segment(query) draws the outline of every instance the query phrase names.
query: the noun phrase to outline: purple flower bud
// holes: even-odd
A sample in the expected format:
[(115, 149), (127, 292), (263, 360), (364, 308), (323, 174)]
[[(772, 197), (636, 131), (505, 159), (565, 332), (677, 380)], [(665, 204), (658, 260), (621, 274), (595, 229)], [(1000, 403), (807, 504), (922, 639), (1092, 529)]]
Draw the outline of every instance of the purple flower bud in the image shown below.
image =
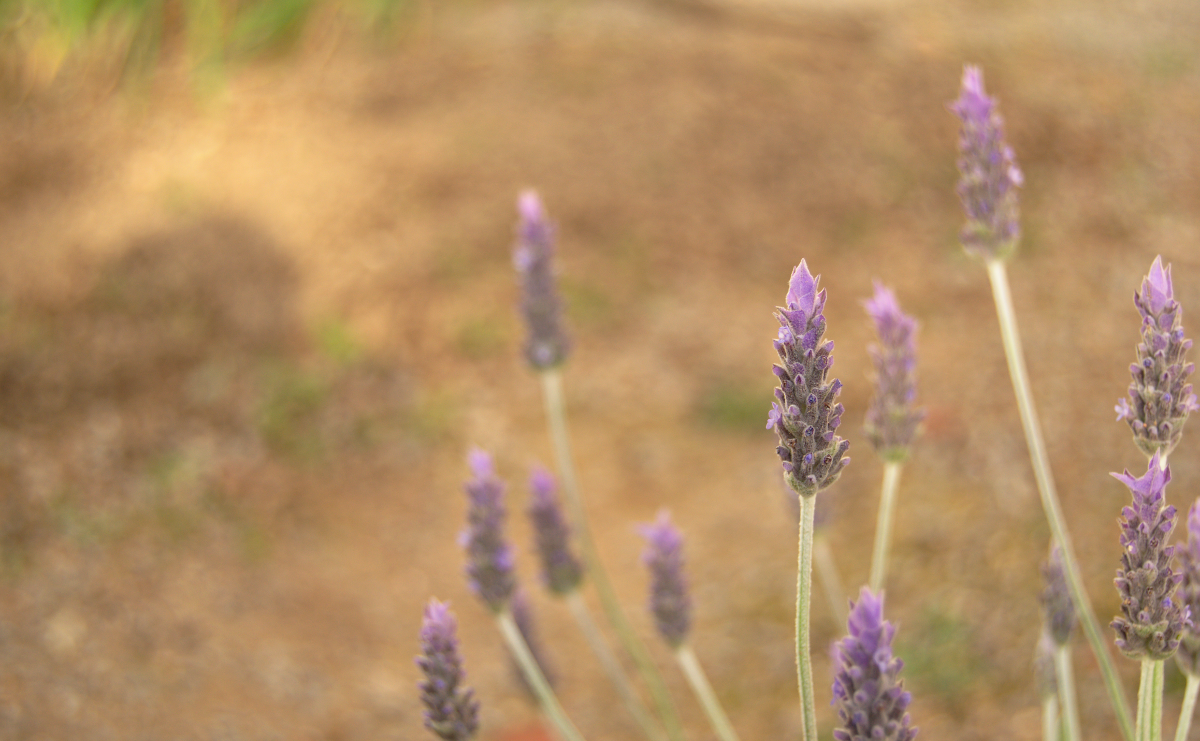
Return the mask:
[(1061, 552), (1057, 545), (1051, 549), (1050, 559), (1041, 567), (1046, 586), (1041, 595), (1045, 626), (1048, 634), (1058, 645), (1065, 646), (1069, 640), (1076, 621), (1076, 615), (1067, 582)]
[(478, 705), (470, 689), (462, 686), (465, 677), (456, 637), (456, 622), (447, 605), (434, 599), (430, 601), (425, 610), (420, 636), (423, 655), (416, 658), (416, 663), (426, 677), (419, 685), (422, 701), (425, 706), (425, 726), (445, 741), (465, 741), (475, 735), (478, 729)]
[(858, 603), (852, 603), (848, 623), (849, 635), (835, 645), (835, 677), (833, 685), (833, 701), (841, 721), (833, 736), (838, 741), (909, 741), (917, 735), (917, 729), (910, 727), (910, 718), (906, 711), (911, 699), (899, 676), (904, 662), (893, 657), (891, 646), (896, 627), (882, 618), (883, 598), (875, 596), (867, 587), (862, 587)]
[(960, 97), (947, 106), (962, 122), (959, 140), (960, 157), (957, 164), (962, 176), (956, 189), (966, 211), (967, 222), (960, 236), (967, 251), (985, 259), (1003, 259), (1011, 253), (1019, 236), (1018, 210), (1016, 188), (1023, 184), (1023, 176), (1015, 162), (1013, 150), (1004, 140), (1002, 119), (996, 111), (996, 101), (984, 93), (981, 70), (977, 67), (967, 65), (964, 69)]
[(813, 277), (803, 259), (792, 273), (786, 298), (787, 307), (780, 307), (776, 317), (780, 323), (779, 339), (773, 344), (782, 362), (773, 369), (780, 382), (767, 422), (767, 428), (776, 430), (780, 443), (777, 449), (788, 484), (802, 496), (811, 496), (835, 482), (850, 459), (844, 456), (850, 443), (835, 434), (844, 408), (837, 400), (842, 385), (839, 380), (826, 381), (832, 364), (833, 341), (821, 341), (827, 323), (822, 313), (826, 298), (826, 290), (817, 291), (819, 276)]
[(1055, 659), (1056, 645), (1054, 639), (1047, 633), (1043, 631), (1036, 648), (1034, 658), (1034, 673), (1039, 695), (1043, 700), (1057, 697), (1057, 673)]
[(917, 324), (915, 320), (901, 311), (893, 292), (877, 281), (873, 298), (864, 302), (864, 306), (874, 322), (880, 342), (869, 348), (876, 374), (875, 394), (867, 413), (864, 431), (877, 452), (887, 461), (903, 461), (907, 456), (924, 412), (913, 408), (916, 392), (915, 374), (916, 358), (915, 335)]
[(1133, 495), (1133, 505), (1124, 507), (1121, 536), (1122, 556), (1115, 583), (1121, 596), (1123, 616), (1117, 617), (1111, 625), (1117, 632), (1116, 645), (1130, 658), (1162, 660), (1176, 652), (1184, 628), (1191, 625), (1190, 612), (1183, 602), (1172, 598), (1183, 575), (1172, 570), (1171, 563), (1174, 548), (1165, 544), (1175, 525), (1176, 508), (1164, 505), (1165, 486), (1171, 479), (1170, 468), (1160, 468), (1160, 452), (1155, 452), (1144, 477), (1136, 478), (1127, 471), (1112, 475), (1127, 485)]
[[(544, 653), (543, 646), (538, 637), (532, 611), (525, 590), (518, 589), (514, 594), (509, 605), (514, 622), (543, 675), (549, 684), (553, 685), (555, 680)], [(536, 704), (539, 702), (536, 694), (524, 674), (514, 660), (513, 669), (520, 683), (526, 692), (529, 699)]]
[(527, 325), (528, 336), (525, 347), (526, 358), (533, 367), (539, 370), (555, 367), (564, 361), (569, 349), (569, 343), (562, 326), (562, 304), (556, 287), (552, 260), (553, 254), (553, 228), (548, 220), (538, 195), (533, 191), (524, 191), (517, 202), (520, 219), (517, 244), (514, 249), (514, 264), (519, 276), (521, 292), (521, 309)]
[(659, 633), (669, 646), (675, 649), (685, 642), (690, 626), (690, 600), (683, 574), (683, 541), (680, 532), (672, 525), (667, 510), (661, 510), (655, 523), (641, 526), (640, 532), (647, 541), (647, 547), (642, 557), (651, 574), (650, 607)]
[[(1191, 616), (1200, 615), (1200, 498), (1190, 507), (1187, 524), (1188, 533), (1187, 548), (1179, 551), (1180, 567), (1183, 577), (1180, 586), (1179, 600)], [(1200, 632), (1194, 622), (1184, 630), (1176, 657), (1176, 661), (1180, 669), (1191, 676), (1200, 677)]]
[(1185, 362), (1185, 355), (1193, 343), (1184, 337), (1182, 326), (1182, 309), (1173, 297), (1173, 289), (1169, 264), (1165, 269), (1157, 256), (1134, 299), (1134, 303), (1142, 317), (1142, 343), (1137, 346), (1138, 362), (1129, 367), (1133, 378), (1128, 391), (1128, 400), (1120, 399), (1115, 408), (1119, 420), (1125, 420), (1133, 431), (1135, 443), (1148, 456), (1159, 450), (1169, 454), (1178, 442), (1189, 413), (1200, 408), (1188, 378), (1194, 371), (1193, 364)]
[(581, 563), (569, 550), (569, 529), (556, 493), (554, 479), (548, 471), (539, 467), (533, 471), (530, 481), (532, 500), (528, 512), (533, 523), (538, 550), (541, 558), (545, 585), (556, 594), (565, 595), (577, 588), (582, 580), (583, 570)]
[(468, 527), (459, 538), (467, 550), (467, 575), (472, 590), (484, 600), (493, 611), (498, 612), (504, 609), (515, 587), (512, 549), (504, 540), (502, 529), (505, 512), (503, 505), (504, 485), (494, 472), (491, 456), (481, 449), (473, 449), (469, 455), (469, 463), (474, 475), (465, 488), (469, 498)]

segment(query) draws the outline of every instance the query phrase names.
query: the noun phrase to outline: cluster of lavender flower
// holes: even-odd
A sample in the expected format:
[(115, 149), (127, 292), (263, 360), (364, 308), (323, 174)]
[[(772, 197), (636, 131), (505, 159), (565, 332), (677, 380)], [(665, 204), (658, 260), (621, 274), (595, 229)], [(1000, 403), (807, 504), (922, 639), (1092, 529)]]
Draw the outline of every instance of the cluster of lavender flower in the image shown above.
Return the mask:
[[(1186, 739), (1200, 682), (1200, 613), (1200, 500), (1190, 508), (1186, 548), (1168, 545), (1177, 509), (1165, 503), (1169, 455), (1179, 442), (1188, 414), (1200, 407), (1188, 379), (1193, 372), (1169, 267), (1156, 257), (1133, 300), (1143, 322), (1128, 395), (1114, 409), (1148, 459), (1145, 474), (1112, 474), (1129, 488), (1133, 502), (1122, 511), (1117, 585), (1122, 613), (1111, 623), (1119, 651), (1143, 665), (1136, 712), (1133, 716), (1083, 586), (1058, 501), (1026, 375), (1004, 264), (1020, 237), (1016, 191), (1023, 181), (992, 98), (985, 94), (979, 69), (966, 67), (959, 97), (947, 107), (961, 120), (958, 193), (968, 216), (961, 243), (986, 265), (1033, 468), (1052, 535), (1044, 575), (1044, 631), (1033, 662), (1043, 703), (1044, 739), (1078, 741), (1081, 735), (1068, 647), (1077, 622), (1082, 626), (1100, 667), (1117, 725), (1127, 741), (1160, 741), (1164, 661), (1172, 656), (1189, 679), (1175, 739)], [(514, 262), (521, 280), (522, 309), (529, 332), (524, 354), (541, 376), (562, 488), (548, 471), (537, 469), (530, 480), (532, 520), (546, 588), (567, 602), (630, 714), (650, 741), (681, 741), (683, 728), (656, 667), (623, 616), (592, 544), (572, 463), (559, 370), (569, 352), (553, 270), (553, 229), (536, 194), (524, 193), (519, 200), (520, 225)], [(919, 430), (923, 412), (916, 408), (916, 321), (902, 312), (893, 292), (876, 282), (874, 297), (863, 303), (880, 339), (870, 350), (875, 372), (875, 396), (866, 414), (865, 435), (885, 464), (870, 579), (846, 616), (848, 635), (836, 644), (832, 697), (839, 718), (834, 739), (906, 741), (915, 737), (901, 674), (903, 663), (891, 653), (895, 627), (883, 618), (883, 591), (892, 513), (901, 470)], [(837, 433), (845, 410), (837, 400), (843, 384), (831, 376), (834, 343), (825, 339), (827, 294), (803, 259), (791, 274), (776, 341), (778, 386), (766, 426), (777, 434), (783, 478), (798, 497), (800, 508), (796, 647), (805, 741), (817, 741), (809, 633), (816, 499), (847, 467), (849, 443)], [(527, 683), (561, 738), (576, 741), (583, 738), (557, 702), (532, 643), (514, 578), (512, 549), (503, 536), (504, 488), (487, 453), (476, 449), (469, 454), (468, 525), (462, 536), (471, 590), (491, 609)], [(666, 512), (644, 527), (652, 618), (722, 741), (738, 739), (688, 644), (691, 603), (684, 574), (683, 539)], [(420, 685), (428, 729), (447, 741), (463, 741), (477, 734), (479, 706), (464, 680), (453, 615), (435, 599), (426, 607), (418, 664), (427, 679)], [(631, 682), (579, 596), (586, 575), (594, 584), (607, 617), (652, 696), (647, 704)]]

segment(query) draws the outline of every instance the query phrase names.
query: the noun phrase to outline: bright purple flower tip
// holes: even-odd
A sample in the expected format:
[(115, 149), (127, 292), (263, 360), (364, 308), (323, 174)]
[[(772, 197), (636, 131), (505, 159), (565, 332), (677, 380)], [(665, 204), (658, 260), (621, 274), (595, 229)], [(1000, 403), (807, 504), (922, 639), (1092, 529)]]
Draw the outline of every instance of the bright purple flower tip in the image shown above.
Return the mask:
[(522, 220), (526, 222), (541, 222), (546, 220), (545, 211), (540, 198), (535, 190), (530, 189), (520, 192), (518, 200), (518, 211)]
[(523, 191), (518, 200), (518, 211), (520, 218), (517, 243), (514, 249), (513, 261), (519, 277), (521, 292), (521, 307), (528, 333), (525, 349), (526, 359), (535, 369), (542, 370), (559, 365), (565, 360), (569, 349), (569, 342), (562, 325), (562, 303), (557, 290), (552, 259), (554, 231), (539, 197), (533, 190)]
[(893, 656), (891, 646), (896, 627), (883, 619), (883, 598), (863, 586), (858, 602), (852, 603), (848, 623), (849, 635), (836, 644), (833, 697), (841, 721), (833, 736), (839, 741), (866, 739), (886, 741), (911, 741), (916, 735), (916, 729), (911, 727), (907, 709), (912, 696), (903, 690), (903, 683), (899, 676), (903, 663)]
[(804, 312), (805, 316), (812, 316), (817, 296), (817, 287), (819, 276), (813, 277), (807, 266), (806, 261), (802, 258), (801, 263), (793, 270), (789, 282), (789, 289), (786, 296), (786, 303), (789, 309), (798, 309)]
[(660, 636), (674, 649), (685, 642), (690, 626), (691, 603), (683, 573), (683, 537), (671, 522), (668, 511), (662, 510), (654, 523), (641, 526), (639, 530), (648, 543), (643, 555), (643, 561), (647, 566), (651, 575), (650, 607)]
[(478, 705), (471, 690), (461, 685), (465, 678), (456, 635), (456, 622), (447, 604), (431, 599), (425, 610), (420, 635), (422, 654), (415, 660), (426, 679), (418, 685), (425, 708), (425, 726), (445, 741), (466, 741), (475, 735), (478, 729)]

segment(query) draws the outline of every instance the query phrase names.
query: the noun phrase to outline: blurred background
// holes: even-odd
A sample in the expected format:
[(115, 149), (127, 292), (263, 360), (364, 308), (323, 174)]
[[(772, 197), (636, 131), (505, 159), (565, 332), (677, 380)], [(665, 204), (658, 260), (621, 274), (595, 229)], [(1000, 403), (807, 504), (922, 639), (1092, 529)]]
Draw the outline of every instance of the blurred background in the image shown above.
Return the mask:
[[(578, 466), (599, 546), (630, 617), (662, 666), (695, 740), (711, 735), (644, 611), (646, 584), (635, 525), (667, 506), (684, 531), (695, 606), (694, 646), (743, 739), (799, 737), (794, 661), (795, 531), (765, 420), (771, 397), (775, 309), (800, 258), (822, 275), (853, 463), (832, 491), (828, 534), (849, 593), (866, 579), (882, 467), (863, 437), (872, 331), (860, 303), (882, 278), (921, 322), (919, 397), (929, 416), (902, 483), (887, 601), (923, 739), (1039, 739), (1041, 718), (1031, 671), (1048, 534), (1025, 453), (984, 270), (957, 246), (956, 120), (948, 111), (965, 62), (981, 64), (1027, 179), (1021, 194), (1024, 236), (1009, 273), (1060, 494), (1100, 623), (1116, 614), (1117, 524), (1127, 491), (1107, 473), (1146, 465), (1111, 409), (1127, 388), (1140, 323), (1130, 297), (1157, 253), (1173, 264), (1177, 297), (1200, 317), (1200, 5), (1180, 0), (257, 0), (5, 0), (0, 64), (0, 737), (16, 739), (433, 739), (422, 727), (414, 663), (422, 607), (431, 595), (452, 602), (487, 741), (542, 738), (487, 611), (466, 590), (459, 546), (469, 445), (491, 449), (511, 487), (510, 530), (564, 705), (591, 741), (637, 735), (562, 607), (540, 591), (524, 512), (529, 466), (551, 460), (537, 377), (523, 365), (511, 255), (519, 189), (537, 187), (558, 227), (561, 278), (575, 350), (564, 371)], [(1087, 739), (1119, 738), (1093, 659), (1080, 637), (1075, 660)], [(1184, 509), (1200, 485), (1200, 431), (1190, 430), (1174, 455), (1170, 500)], [(827, 653), (815, 657), (823, 738), (832, 726)], [(815, 647), (842, 633), (825, 602), (814, 604)], [(1183, 682), (1168, 668), (1167, 729), (1173, 729)], [(1132, 699), (1138, 666), (1117, 657)]]

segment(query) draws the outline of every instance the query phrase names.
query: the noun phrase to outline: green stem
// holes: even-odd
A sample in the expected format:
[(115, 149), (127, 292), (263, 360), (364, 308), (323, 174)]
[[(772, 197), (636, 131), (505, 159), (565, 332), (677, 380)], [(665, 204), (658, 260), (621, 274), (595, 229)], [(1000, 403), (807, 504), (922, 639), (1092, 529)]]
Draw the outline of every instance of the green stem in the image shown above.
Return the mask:
[(814, 548), (813, 555), (814, 565), (821, 582), (836, 622), (839, 634), (846, 626), (848, 619), (847, 594), (844, 589), (828, 540), (823, 532), (817, 532), (814, 536)]
[(684, 674), (706, 713), (711, 724), (721, 741), (740, 741), (717, 698), (695, 654), (688, 644), (683, 644), (675, 650), (675, 656)]
[(1060, 741), (1059, 734), (1060, 727), (1057, 698), (1052, 695), (1043, 698), (1042, 702), (1043, 708), (1042, 723), (1043, 741)]
[(583, 737), (570, 720), (562, 708), (522, 636), (510, 612), (506, 609), (495, 616), (501, 632), (527, 681), (538, 698), (543, 710), (557, 729), (561, 738), (565, 741), (584, 741)]
[(1056, 646), (1054, 656), (1059, 698), (1062, 708), (1065, 723), (1066, 741), (1080, 741), (1080, 726), (1070, 649), (1067, 645)]
[(810, 638), (810, 609), (811, 605), (813, 538), (816, 495), (810, 496), (800, 496), (801, 512), (799, 536), (796, 633), (797, 667), (804, 731), (804, 741), (817, 741), (817, 733), (815, 713), (815, 700)]
[(589, 527), (575, 472), (567, 424), (561, 375), (556, 368), (540, 372), (547, 417), (559, 472), (574, 527), (578, 536), (584, 561), (607, 619), (642, 675), (654, 699), (668, 736), (674, 741), (683, 741), (682, 724), (663, 679), (651, 660), (643, 643), (635, 634), (624, 615), (598, 555)]
[(1123, 735), (1127, 741), (1133, 741), (1133, 728), (1129, 713), (1129, 706), (1083, 583), (1057, 495), (1028, 380), (1004, 263), (994, 259), (987, 262), (987, 269), (993, 292), (1009, 369), (1032, 464), (1042, 503), (1054, 540), (1060, 547), (1071, 597), (1079, 613), (1085, 634), (1096, 658), (1112, 705)]
[(629, 682), (617, 658), (612, 652), (600, 632), (579, 590), (577, 588), (564, 597), (582, 633), (608, 675), (621, 699), (646, 735), (652, 741), (663, 741), (664, 735)]
[(1200, 691), (1200, 679), (1188, 673), (1183, 703), (1174, 741), (1186, 741), (1189, 733), (1198, 691)]
[(883, 588), (886, 571), (886, 562), (890, 544), (892, 516), (902, 467), (901, 462), (887, 461), (885, 467), (877, 523), (869, 582), (869, 588), (877, 595)]
[(1164, 660), (1143, 659), (1139, 689), (1136, 728), (1136, 741), (1161, 741), (1161, 731)]

